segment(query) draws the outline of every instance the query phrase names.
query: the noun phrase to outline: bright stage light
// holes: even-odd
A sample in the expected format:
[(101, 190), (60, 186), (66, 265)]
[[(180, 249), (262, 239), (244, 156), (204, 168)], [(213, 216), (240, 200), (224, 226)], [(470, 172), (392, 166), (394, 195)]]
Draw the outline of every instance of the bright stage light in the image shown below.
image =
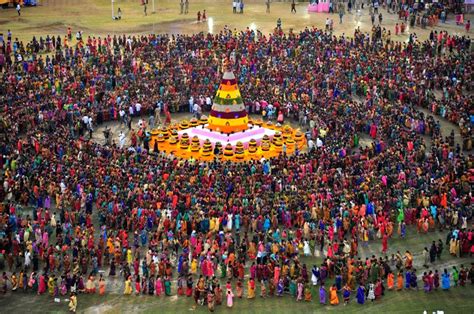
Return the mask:
[(255, 32), (257, 29), (257, 25), (255, 23), (251, 23), (249, 27), (250, 29), (251, 30)]
[(213, 34), (213, 32), (214, 22), (212, 17), (209, 17), (208, 20), (208, 32), (212, 34)]

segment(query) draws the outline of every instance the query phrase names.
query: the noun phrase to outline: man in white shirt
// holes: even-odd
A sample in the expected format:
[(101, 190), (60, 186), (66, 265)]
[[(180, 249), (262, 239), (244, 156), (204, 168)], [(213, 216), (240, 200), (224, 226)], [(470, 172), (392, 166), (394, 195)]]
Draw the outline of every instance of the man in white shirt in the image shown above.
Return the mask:
[(9, 189), (9, 184), (8, 180), (5, 180), (3, 184), (4, 191), (8, 191)]
[(199, 119), (198, 115), (199, 113), (199, 106), (196, 102), (193, 107), (193, 115), (197, 118)]
[(120, 124), (125, 124), (125, 116), (126, 112), (122, 109), (124, 108), (120, 109), (119, 113), (120, 119)]
[(83, 116), (82, 120), (85, 125), (88, 126), (89, 124), (89, 118), (86, 114), (85, 116)]
[(323, 141), (318, 137), (316, 141), (316, 145), (318, 149), (319, 148), (323, 146)]
[(60, 184), (61, 193), (64, 194), (66, 190), (66, 185), (62, 180)]
[(119, 147), (122, 149), (124, 147), (125, 143), (125, 138), (126, 140), (125, 134), (121, 131), (119, 135)]
[(27, 250), (25, 253), (25, 260), (24, 265), (25, 263), (25, 269), (28, 269), (31, 263), (31, 253)]
[(158, 102), (155, 109), (154, 113), (155, 117), (155, 122), (159, 122), (157, 123), (162, 124), (161, 117), (161, 104), (162, 103)]
[(189, 101), (189, 112), (193, 113), (194, 105), (194, 100), (193, 96), (190, 96), (188, 103)]
[(206, 98), (206, 109), (209, 110), (210, 110), (212, 105), (212, 101), (210, 97), (208, 95)]
[(135, 111), (137, 115), (140, 115), (140, 113), (142, 105), (140, 103), (136, 103), (135, 107)]

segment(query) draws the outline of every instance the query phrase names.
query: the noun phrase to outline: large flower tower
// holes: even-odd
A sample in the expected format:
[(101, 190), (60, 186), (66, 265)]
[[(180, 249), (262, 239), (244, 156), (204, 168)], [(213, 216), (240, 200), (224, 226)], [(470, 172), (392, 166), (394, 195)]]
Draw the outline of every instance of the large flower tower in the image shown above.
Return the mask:
[(225, 71), (218, 90), (214, 99), (213, 104), (208, 121), (208, 128), (211, 130), (227, 134), (231, 134), (249, 129), (248, 122), (248, 115), (245, 109), (237, 83), (237, 81), (229, 66), (226, 66), (226, 71)]

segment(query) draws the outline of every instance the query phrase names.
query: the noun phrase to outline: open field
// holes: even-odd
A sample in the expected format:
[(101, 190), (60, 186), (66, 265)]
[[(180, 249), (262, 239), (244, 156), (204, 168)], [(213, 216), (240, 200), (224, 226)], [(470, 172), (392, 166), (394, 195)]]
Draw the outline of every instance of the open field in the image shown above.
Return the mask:
[[(39, 6), (22, 8), (22, 17), (18, 17), (16, 11), (12, 8), (4, 10), (0, 9), (0, 28), (4, 33), (10, 28), (14, 36), (23, 39), (29, 39), (33, 36), (66, 34), (69, 25), (75, 33), (81, 29), (87, 35), (165, 33), (187, 33), (208, 32), (215, 33), (223, 29), (225, 25), (232, 29), (243, 30), (247, 27), (260, 30), (265, 34), (269, 33), (275, 28), (277, 19), (281, 17), (283, 30), (287, 32), (290, 28), (297, 30), (313, 26), (324, 29), (326, 18), (332, 18), (334, 22), (334, 33), (352, 35), (354, 28), (359, 27), (364, 31), (370, 31), (372, 26), (370, 20), (368, 9), (362, 10), (360, 19), (354, 14), (346, 13), (343, 19), (343, 24), (339, 24), (339, 18), (337, 14), (314, 13), (308, 14), (306, 9), (308, 2), (297, 3), (297, 14), (290, 14), (290, 2), (271, 2), (271, 13), (265, 13), (265, 0), (251, 0), (245, 1), (244, 14), (233, 14), (231, 0), (190, 0), (189, 14), (180, 14), (179, 0), (155, 0), (155, 13), (153, 14), (153, 0), (149, 0), (146, 17), (139, 0), (115, 0), (114, 7), (115, 14), (120, 6), (122, 13), (121, 21), (112, 20), (111, 2), (107, 0), (84, 0), (78, 1), (56, 0), (41, 0)], [(438, 31), (442, 29), (454, 34), (465, 34), (464, 26), (456, 26), (453, 16), (448, 16), (449, 21), (434, 28)], [(380, 9), (384, 17), (382, 26), (394, 33), (394, 25), (398, 22), (398, 14), (388, 14), (385, 9)], [(421, 40), (429, 35), (431, 28), (423, 29), (416, 27), (403, 35), (396, 36), (392, 35), (392, 39), (406, 41), (409, 33), (416, 33)], [(196, 12), (206, 10), (208, 19), (206, 23), (196, 23)], [(473, 16), (466, 16), (466, 20)]]

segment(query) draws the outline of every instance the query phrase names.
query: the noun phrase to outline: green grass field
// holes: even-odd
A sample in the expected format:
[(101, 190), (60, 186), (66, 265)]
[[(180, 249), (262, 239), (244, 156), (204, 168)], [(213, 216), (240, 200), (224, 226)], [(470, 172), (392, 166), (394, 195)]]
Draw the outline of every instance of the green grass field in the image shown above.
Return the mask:
[[(241, 313), (313, 313), (327, 311), (335, 311), (345, 313), (358, 313), (362, 312), (369, 313), (422, 313), (426, 310), (429, 314), (440, 309), (447, 313), (473, 313), (474, 307), (474, 290), (471, 286), (452, 288), (449, 292), (441, 291), (435, 291), (427, 295), (422, 291), (387, 292), (381, 300), (363, 305), (356, 304), (356, 299), (352, 299), (349, 305), (345, 306), (341, 302), (338, 306), (320, 305), (315, 290), (313, 294), (313, 302), (297, 302), (288, 296), (249, 300), (245, 299), (240, 300), (234, 299), (234, 306), (231, 310), (224, 305), (216, 306), (216, 312)], [(203, 313), (208, 312), (207, 307), (195, 306), (193, 298), (177, 297), (124, 296), (120, 294), (111, 294), (104, 297), (96, 295), (78, 295), (78, 312), (93, 313), (128, 313), (133, 312), (156, 313), (179, 313), (192, 312)], [(66, 312), (67, 304), (62, 297), (60, 303), (55, 303), (51, 297), (47, 296), (38, 297), (16, 291), (15, 295), (0, 298), (1, 313), (43, 313)]]
[[(114, 11), (116, 15), (119, 6), (123, 12), (121, 21), (112, 20), (112, 9), (110, 0), (82, 0), (78, 1), (62, 0), (40, 0), (38, 7), (26, 7), (22, 9), (22, 14), (20, 18), (12, 7), (6, 10), (0, 9), (0, 31), (4, 33), (10, 28), (14, 37), (29, 41), (33, 36), (58, 35), (65, 35), (69, 26), (74, 33), (81, 29), (85, 35), (130, 34), (171, 33), (175, 34), (179, 33), (218, 32), (226, 25), (231, 29), (244, 30), (248, 27), (259, 30), (266, 34), (272, 32), (275, 27), (278, 18), (282, 18), (282, 27), (285, 32), (292, 29), (296, 31), (313, 26), (324, 29), (326, 18), (334, 19), (334, 34), (338, 35), (343, 34), (352, 36), (355, 28), (359, 27), (362, 31), (369, 32), (372, 27), (367, 9), (363, 10), (360, 18), (353, 14), (345, 14), (343, 24), (339, 24), (337, 14), (315, 13), (308, 14), (307, 9), (308, 1), (297, 3), (297, 14), (290, 14), (290, 1), (272, 1), (270, 13), (266, 13), (265, 0), (245, 0), (245, 14), (233, 14), (231, 0), (189, 0), (189, 14), (180, 14), (179, 0), (155, 0), (155, 11), (153, 15), (153, 0), (149, 0), (146, 17), (140, 0), (114, 0)], [(393, 40), (407, 41), (409, 33), (416, 32), (418, 38), (423, 39), (427, 37), (431, 29), (416, 28), (408, 30), (407, 34), (392, 37)], [(384, 19), (382, 26), (394, 32), (395, 23), (399, 22), (397, 14), (389, 14), (383, 9)], [(452, 34), (461, 34), (465, 32), (463, 26), (457, 26), (452, 19), (446, 24), (440, 25), (434, 29), (448, 30)], [(197, 11), (207, 11), (208, 23), (196, 23)], [(472, 19), (472, 14), (466, 16), (465, 20)]]

